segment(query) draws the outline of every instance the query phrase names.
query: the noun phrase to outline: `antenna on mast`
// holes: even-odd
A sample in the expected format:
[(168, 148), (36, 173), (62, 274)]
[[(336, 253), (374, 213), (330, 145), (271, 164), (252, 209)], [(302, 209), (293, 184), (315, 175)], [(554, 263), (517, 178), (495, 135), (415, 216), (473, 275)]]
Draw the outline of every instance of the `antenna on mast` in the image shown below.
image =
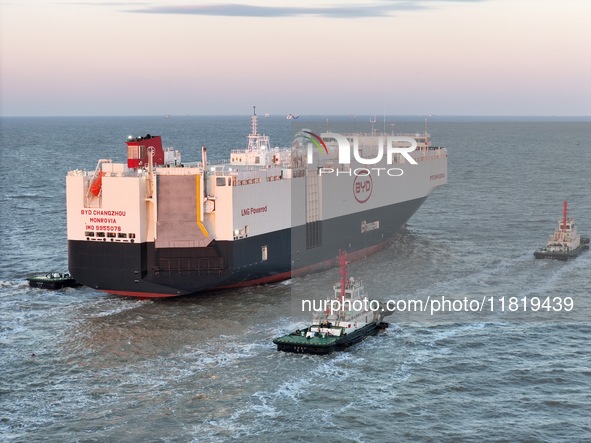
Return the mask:
[(341, 283), (340, 300), (344, 300), (345, 288), (347, 280), (347, 269), (346, 252), (341, 250), (339, 258), (340, 264)]
[(256, 106), (253, 106), (252, 126), (252, 134), (250, 135), (257, 135), (257, 121), (256, 110)]

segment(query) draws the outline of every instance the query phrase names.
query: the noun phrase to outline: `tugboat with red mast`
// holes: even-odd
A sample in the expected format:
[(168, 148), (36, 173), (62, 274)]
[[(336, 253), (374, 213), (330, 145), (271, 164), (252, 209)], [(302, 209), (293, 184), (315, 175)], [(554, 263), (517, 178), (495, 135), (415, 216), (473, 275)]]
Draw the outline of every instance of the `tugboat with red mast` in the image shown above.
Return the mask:
[(535, 259), (554, 259), (564, 261), (574, 258), (589, 249), (589, 238), (583, 237), (577, 234), (577, 230), (575, 225), (574, 218), (567, 218), (567, 202), (565, 199), (563, 207), (563, 218), (558, 221), (558, 226), (554, 233), (550, 235), (546, 247), (539, 249), (534, 252)]
[(347, 275), (347, 268), (346, 253), (342, 251), (339, 257), (341, 273), (341, 280), (333, 286), (333, 294), (326, 299), (321, 305), (321, 309), (314, 311), (312, 325), (303, 329), (298, 329), (294, 332), (274, 339), (278, 351), (314, 354), (328, 354), (334, 351), (340, 351), (371, 336), (388, 327), (388, 323), (384, 322), (383, 318), (389, 314), (379, 301), (367, 299), (361, 279), (357, 280)]

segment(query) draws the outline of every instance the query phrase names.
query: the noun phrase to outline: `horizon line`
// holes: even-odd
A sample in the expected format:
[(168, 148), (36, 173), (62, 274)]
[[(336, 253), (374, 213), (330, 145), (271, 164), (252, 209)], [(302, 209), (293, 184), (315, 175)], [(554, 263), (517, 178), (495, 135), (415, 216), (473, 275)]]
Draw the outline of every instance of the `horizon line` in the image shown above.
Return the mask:
[[(403, 117), (435, 118), (440, 117), (501, 117), (524, 118), (530, 117), (537, 118), (591, 118), (591, 114), (483, 114), (393, 114), (362, 113), (358, 114), (299, 114), (299, 118), (304, 117), (347, 117), (351, 118), (376, 116), (383, 117), (383, 116), (390, 117), (394, 116)], [(0, 115), (0, 118), (73, 118), (79, 117), (81, 118), (102, 117), (160, 117), (164, 118), (177, 117), (252, 117), (252, 114), (231, 113), (225, 114), (195, 114), (187, 113), (185, 114), (65, 114), (61, 115), (39, 114), (24, 114)], [(263, 114), (257, 114), (257, 117), (266, 118), (286, 118), (287, 114), (271, 114), (267, 117)]]

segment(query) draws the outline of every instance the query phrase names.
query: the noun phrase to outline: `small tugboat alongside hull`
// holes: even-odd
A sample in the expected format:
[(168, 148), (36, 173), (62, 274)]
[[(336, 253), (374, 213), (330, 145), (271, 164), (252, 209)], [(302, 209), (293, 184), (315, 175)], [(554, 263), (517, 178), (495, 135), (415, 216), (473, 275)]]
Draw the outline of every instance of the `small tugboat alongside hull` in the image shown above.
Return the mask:
[(381, 308), (381, 304), (374, 300), (370, 301), (366, 298), (362, 282), (347, 277), (345, 252), (340, 254), (341, 271), (341, 281), (333, 286), (333, 295), (325, 300), (322, 310), (314, 312), (312, 325), (308, 327), (274, 339), (278, 351), (314, 354), (328, 354), (334, 351), (340, 351), (354, 344), (387, 328), (388, 324), (382, 320), (388, 313)]
[(55, 290), (61, 289), (65, 287), (77, 287), (82, 285), (79, 283), (67, 273), (63, 274), (61, 273), (53, 272), (48, 274), (29, 277), (27, 279), (29, 286), (36, 288)]
[(567, 217), (567, 202), (565, 199), (563, 210), (563, 218), (558, 221), (558, 228), (550, 236), (546, 247), (539, 249), (534, 252), (535, 259), (552, 259), (564, 261), (575, 258), (583, 252), (589, 249), (589, 238), (583, 237), (577, 234), (577, 230), (575, 226), (574, 219)]

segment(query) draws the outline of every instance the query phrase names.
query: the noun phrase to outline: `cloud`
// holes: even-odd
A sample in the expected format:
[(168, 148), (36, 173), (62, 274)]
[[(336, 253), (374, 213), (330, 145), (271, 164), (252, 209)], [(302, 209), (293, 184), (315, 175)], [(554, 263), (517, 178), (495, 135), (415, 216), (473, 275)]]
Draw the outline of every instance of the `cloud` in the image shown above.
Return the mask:
[(152, 6), (127, 11), (130, 12), (156, 14), (172, 14), (239, 17), (287, 17), (312, 16), (330, 18), (354, 18), (391, 16), (395, 11), (404, 10), (418, 10), (430, 8), (429, 4), (456, 2), (477, 2), (485, 0), (419, 0), (415, 1), (407, 0), (388, 0), (365, 4), (325, 6), (314, 7), (310, 6), (266, 6), (228, 3), (222, 4), (196, 5), (174, 5)]

